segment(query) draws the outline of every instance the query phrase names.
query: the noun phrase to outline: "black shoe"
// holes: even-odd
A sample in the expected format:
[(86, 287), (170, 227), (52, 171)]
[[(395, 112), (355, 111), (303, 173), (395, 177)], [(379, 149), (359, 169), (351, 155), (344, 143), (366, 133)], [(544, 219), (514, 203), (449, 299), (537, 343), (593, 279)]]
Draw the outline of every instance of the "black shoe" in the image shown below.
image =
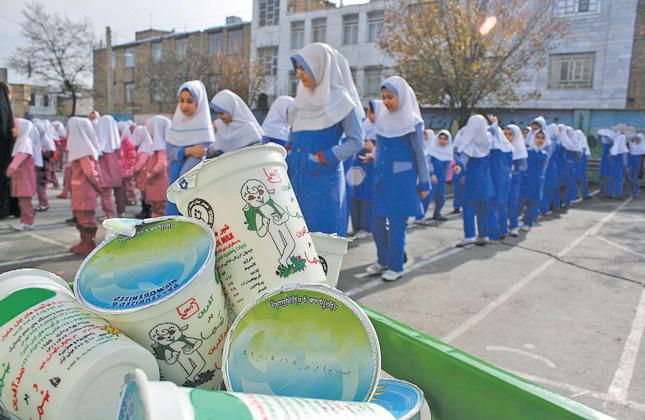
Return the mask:
[(66, 219), (65, 222), (65, 223), (73, 225), (76, 225), (77, 221), (75, 217), (71, 217), (73, 218)]
[(461, 209), (460, 208), (456, 208), (450, 213), (453, 214), (457, 214), (461, 213)]
[(438, 221), (445, 221), (449, 220), (445, 217), (443, 216), (439, 216), (437, 217), (433, 217), (433, 220)]

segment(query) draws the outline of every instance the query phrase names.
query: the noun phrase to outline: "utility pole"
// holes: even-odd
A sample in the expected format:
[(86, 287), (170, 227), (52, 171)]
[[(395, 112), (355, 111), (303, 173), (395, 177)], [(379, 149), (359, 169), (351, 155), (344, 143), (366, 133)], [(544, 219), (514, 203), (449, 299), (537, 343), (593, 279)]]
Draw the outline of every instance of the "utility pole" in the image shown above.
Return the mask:
[(113, 79), (112, 56), (112, 48), (111, 29), (108, 25), (106, 28), (106, 42), (107, 46), (106, 53), (106, 81), (107, 87), (106, 91), (107, 101), (107, 112), (110, 113), (114, 111), (113, 97), (112, 93), (113, 89)]

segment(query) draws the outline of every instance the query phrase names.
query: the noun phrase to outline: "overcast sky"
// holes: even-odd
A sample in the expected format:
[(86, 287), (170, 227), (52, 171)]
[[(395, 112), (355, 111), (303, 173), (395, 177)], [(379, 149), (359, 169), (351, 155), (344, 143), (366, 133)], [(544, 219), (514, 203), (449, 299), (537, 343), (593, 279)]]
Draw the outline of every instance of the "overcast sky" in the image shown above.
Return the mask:
[[(224, 24), (226, 16), (236, 15), (248, 22), (252, 17), (252, 0), (182, 0), (178, 1), (130, 0), (56, 0), (40, 2), (47, 11), (67, 16), (73, 20), (89, 19), (93, 23), (97, 41), (105, 38), (105, 26), (111, 26), (113, 35), (113, 43), (118, 44), (133, 40), (135, 31), (150, 28), (183, 31), (201, 29)], [(24, 45), (25, 41), (20, 34), (21, 30), (22, 10), (29, 2), (25, 0), (0, 0), (0, 67), (7, 67), (9, 57), (16, 46)], [(9, 69), (9, 81), (13, 83), (27, 82), (25, 76), (18, 74), (14, 69)], [(344, 0), (345, 4), (364, 3), (368, 0)]]

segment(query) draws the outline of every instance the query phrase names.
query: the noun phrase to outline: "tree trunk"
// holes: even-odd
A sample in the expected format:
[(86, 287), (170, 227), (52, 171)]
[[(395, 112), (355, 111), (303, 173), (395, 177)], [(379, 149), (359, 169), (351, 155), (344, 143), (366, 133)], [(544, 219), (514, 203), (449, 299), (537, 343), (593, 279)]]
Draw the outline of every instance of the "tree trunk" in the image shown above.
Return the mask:
[(75, 90), (72, 89), (71, 91), (72, 97), (72, 105), (71, 112), (69, 116), (70, 117), (71, 117), (75, 116), (76, 112), (76, 105), (77, 99)]

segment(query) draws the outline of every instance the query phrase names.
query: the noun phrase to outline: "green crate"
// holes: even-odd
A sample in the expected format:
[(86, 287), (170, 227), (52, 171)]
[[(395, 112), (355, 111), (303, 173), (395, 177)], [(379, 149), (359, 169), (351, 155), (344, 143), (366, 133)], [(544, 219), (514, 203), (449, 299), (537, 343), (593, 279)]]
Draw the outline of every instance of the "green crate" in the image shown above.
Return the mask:
[(433, 420), (522, 419), (546, 419), (550, 420), (571, 419), (610, 419), (611, 417), (561, 395), (498, 368), (371, 309), (363, 307), (375, 327), (379, 339), (382, 356), (382, 369), (397, 378), (413, 383), (423, 390), (431, 412)]

